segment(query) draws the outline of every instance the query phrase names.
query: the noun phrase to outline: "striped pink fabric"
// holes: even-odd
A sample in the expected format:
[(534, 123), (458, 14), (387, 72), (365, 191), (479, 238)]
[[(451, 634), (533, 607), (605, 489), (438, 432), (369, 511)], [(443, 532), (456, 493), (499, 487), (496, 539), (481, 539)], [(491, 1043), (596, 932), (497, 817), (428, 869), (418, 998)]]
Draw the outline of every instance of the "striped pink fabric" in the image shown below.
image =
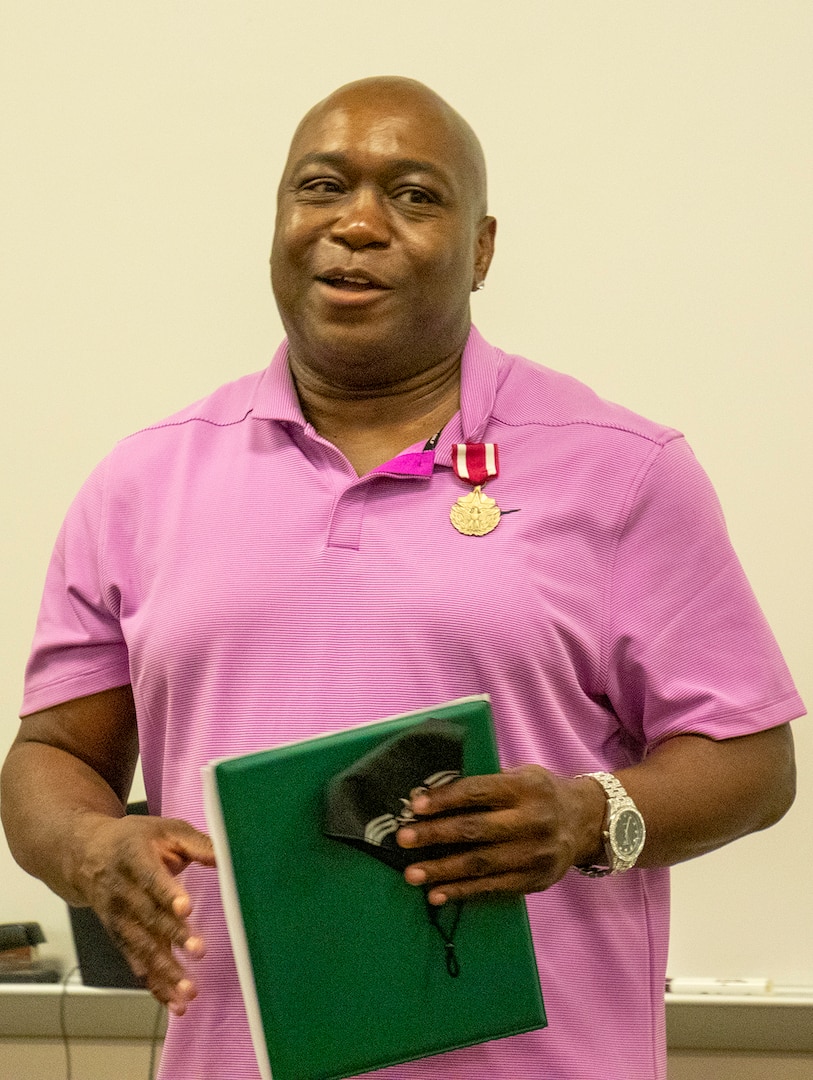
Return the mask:
[[(364, 479), (303, 421), (281, 347), (269, 369), (222, 388), (201, 403), (123, 441), (91, 476), (67, 516), (52, 562), (27, 675), (24, 713), (131, 681), (137, 701), (144, 772), (151, 808), (204, 827), (199, 768), (215, 756), (244, 752), (480, 692), (492, 695), (503, 763), (536, 762), (567, 775), (638, 761), (647, 745), (682, 731), (728, 737), (779, 724), (804, 710), (728, 540), (716, 497), (682, 437), (601, 400), (577, 381), (492, 348), (473, 330), (464, 355), (461, 411), (441, 434), (433, 459), (416, 446)], [(668, 872), (635, 870), (617, 879), (589, 880), (571, 872), (551, 890), (528, 898), (550, 1026), (545, 1030), (383, 1071), (388, 1080), (523, 1080), (662, 1080), (665, 1074), (663, 995), (668, 926)], [(161, 1080), (256, 1080), (256, 1069), (213, 872), (193, 867), (186, 874), (196, 899), (193, 920), (210, 948), (196, 972), (203, 991), (185, 1018), (170, 1022)], [(485, 488), (505, 513), (495, 531), (484, 537), (460, 536), (449, 522), (450, 506), (469, 489), (451, 469), (451, 446), (464, 440), (499, 444), (500, 475)]]

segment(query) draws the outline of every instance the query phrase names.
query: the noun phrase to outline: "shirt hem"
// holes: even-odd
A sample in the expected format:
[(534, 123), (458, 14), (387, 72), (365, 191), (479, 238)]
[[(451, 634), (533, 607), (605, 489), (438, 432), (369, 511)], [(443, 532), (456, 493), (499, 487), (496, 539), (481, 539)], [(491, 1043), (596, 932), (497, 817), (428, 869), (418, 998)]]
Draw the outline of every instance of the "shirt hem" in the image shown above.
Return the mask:
[(66, 676), (38, 688), (31, 688), (26, 691), (19, 714), (21, 719), (34, 713), (80, 698), (130, 684), (131, 680), (129, 669), (118, 673), (114, 673), (105, 668), (89, 672), (84, 671), (79, 675)]
[[(695, 722), (680, 718), (653, 737), (646, 739), (650, 749), (671, 738), (680, 735), (699, 735), (719, 741), (747, 735), (777, 727), (806, 715), (807, 710), (799, 694), (793, 691), (767, 703), (742, 711), (735, 710), (700, 719)], [(758, 727), (753, 725), (756, 720), (761, 721)]]

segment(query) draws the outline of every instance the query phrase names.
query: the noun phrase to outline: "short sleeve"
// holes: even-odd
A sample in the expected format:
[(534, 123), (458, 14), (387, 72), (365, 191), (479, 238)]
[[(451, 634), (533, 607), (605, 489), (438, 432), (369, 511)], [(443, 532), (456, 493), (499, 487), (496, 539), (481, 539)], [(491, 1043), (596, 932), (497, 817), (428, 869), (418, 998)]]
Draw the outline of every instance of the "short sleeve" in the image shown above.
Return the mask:
[(695, 733), (717, 738), (734, 737), (781, 724), (805, 712), (778, 647), (729, 540), (720, 504), (708, 479), (683, 438), (675, 438), (653, 454), (635, 485), (619, 532), (607, 600), (606, 693), (621, 722), (648, 746), (678, 733)]
[(127, 647), (122, 637), (114, 598), (105, 587), (102, 575), (106, 461), (88, 479), (70, 507), (55, 544), (48, 570), (31, 652), (26, 670), (22, 716), (74, 699), (130, 682)]

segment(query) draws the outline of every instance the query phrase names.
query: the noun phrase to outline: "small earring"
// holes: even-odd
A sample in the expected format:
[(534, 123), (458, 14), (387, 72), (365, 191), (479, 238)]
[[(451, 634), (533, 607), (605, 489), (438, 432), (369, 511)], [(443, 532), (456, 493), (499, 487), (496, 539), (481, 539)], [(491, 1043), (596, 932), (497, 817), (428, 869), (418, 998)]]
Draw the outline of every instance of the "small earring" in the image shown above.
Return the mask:
[(485, 287), (485, 280), (481, 280), (476, 284), (475, 289), (476, 291), (480, 291), (484, 289)]

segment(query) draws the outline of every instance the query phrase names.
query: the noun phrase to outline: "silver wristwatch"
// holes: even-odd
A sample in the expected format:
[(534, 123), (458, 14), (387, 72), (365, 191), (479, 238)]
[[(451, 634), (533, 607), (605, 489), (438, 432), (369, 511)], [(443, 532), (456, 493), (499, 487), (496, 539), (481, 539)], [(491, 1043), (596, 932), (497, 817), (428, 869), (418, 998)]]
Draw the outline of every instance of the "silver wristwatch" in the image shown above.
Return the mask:
[(645, 823), (641, 814), (621, 783), (613, 774), (606, 772), (579, 774), (594, 780), (603, 788), (607, 798), (607, 811), (602, 835), (607, 858), (607, 866), (594, 865), (586, 867), (577, 867), (580, 873), (590, 877), (599, 877), (625, 872), (634, 866), (643, 849), (646, 837)]

